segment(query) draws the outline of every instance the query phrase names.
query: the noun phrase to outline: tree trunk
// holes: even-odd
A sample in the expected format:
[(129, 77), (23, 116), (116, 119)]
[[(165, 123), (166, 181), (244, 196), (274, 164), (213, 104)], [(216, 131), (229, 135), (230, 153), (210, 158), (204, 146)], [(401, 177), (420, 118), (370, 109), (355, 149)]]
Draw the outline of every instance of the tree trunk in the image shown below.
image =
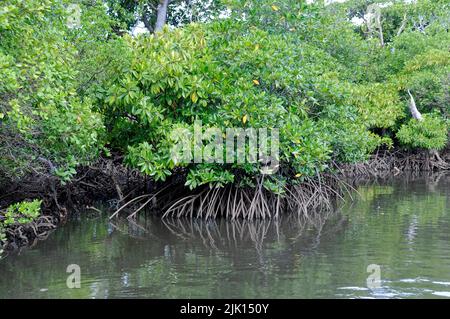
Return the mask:
[(397, 36), (401, 35), (405, 28), (407, 24), (407, 16), (408, 15), (404, 14), (404, 17), (401, 25), (398, 31), (397, 32)]
[(166, 22), (167, 16), (167, 7), (168, 9), (169, 0), (160, 0), (160, 3), (158, 4), (157, 11), (157, 18), (154, 29), (155, 32), (161, 31)]
[(381, 19), (381, 12), (377, 17), (377, 21), (379, 36), (381, 48), (385, 46), (383, 32), (382, 24)]
[(154, 29), (150, 22), (150, 20), (148, 16), (147, 17), (146, 13), (143, 13), (142, 16), (142, 20), (145, 26), (150, 33), (153, 33), (154, 31)]
[(378, 35), (381, 47), (385, 47), (384, 38), (382, 24), (381, 7), (377, 4), (372, 4), (367, 7), (367, 11), (366, 15), (368, 16), (367, 26), (368, 28), (369, 34), (373, 35), (377, 31)]
[(417, 108), (414, 97), (413, 96), (410, 91), (411, 90), (407, 90), (408, 95), (409, 93), (410, 99), (409, 108), (412, 116), (413, 116), (414, 119), (421, 121), (423, 120), (423, 118), (421, 114)]

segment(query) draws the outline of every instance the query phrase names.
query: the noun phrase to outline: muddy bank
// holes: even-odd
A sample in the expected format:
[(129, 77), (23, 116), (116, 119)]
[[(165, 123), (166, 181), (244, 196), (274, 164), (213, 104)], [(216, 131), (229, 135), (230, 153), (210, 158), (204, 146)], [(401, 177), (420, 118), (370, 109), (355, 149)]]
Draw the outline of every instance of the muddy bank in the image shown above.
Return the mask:
[[(30, 176), (18, 182), (0, 185), (0, 211), (15, 202), (39, 198), (43, 200), (41, 216), (33, 222), (25, 225), (14, 225), (6, 229), (7, 241), (3, 248), (7, 252), (35, 245), (38, 241), (46, 238), (53, 229), (62, 224), (71, 216), (88, 211), (95, 213), (94, 202), (99, 201), (107, 202), (115, 216), (136, 218), (137, 214), (145, 209), (164, 216), (199, 218), (218, 218), (218, 217), (251, 219), (258, 218), (275, 218), (282, 214), (308, 214), (308, 212), (329, 208), (353, 183), (363, 180), (382, 178), (407, 172), (438, 171), (450, 169), (450, 154), (448, 150), (442, 153), (439, 159), (428, 152), (406, 152), (398, 150), (390, 151), (385, 150), (375, 153), (366, 163), (336, 165), (333, 174), (326, 174), (306, 180), (301, 184), (290, 188), (281, 196), (264, 191), (259, 183), (252, 189), (240, 189), (233, 184), (221, 189), (200, 188), (192, 193), (183, 186), (184, 172), (180, 170), (164, 183), (155, 183), (135, 171), (128, 170), (121, 164), (122, 158), (103, 159), (90, 166), (80, 169), (76, 177), (70, 184), (64, 185), (54, 178)], [(343, 181), (350, 179), (350, 184)]]
[(131, 197), (133, 193), (144, 192), (150, 190), (147, 180), (137, 172), (126, 169), (121, 163), (121, 158), (112, 159), (102, 159), (90, 166), (81, 168), (77, 175), (71, 183), (63, 185), (55, 178), (44, 176), (28, 176), (19, 181), (0, 185), (0, 218), (2, 218), (1, 212), (13, 203), (37, 198), (42, 199), (41, 216), (33, 222), (22, 225), (10, 225), (6, 230), (7, 241), (3, 248), (6, 252), (18, 250), (23, 247), (33, 246), (40, 240), (47, 238), (50, 232), (58, 226), (65, 223), (68, 218), (82, 212), (93, 210), (93, 203), (97, 201), (106, 201), (113, 208), (117, 206), (120, 200), (124, 199), (126, 193)]

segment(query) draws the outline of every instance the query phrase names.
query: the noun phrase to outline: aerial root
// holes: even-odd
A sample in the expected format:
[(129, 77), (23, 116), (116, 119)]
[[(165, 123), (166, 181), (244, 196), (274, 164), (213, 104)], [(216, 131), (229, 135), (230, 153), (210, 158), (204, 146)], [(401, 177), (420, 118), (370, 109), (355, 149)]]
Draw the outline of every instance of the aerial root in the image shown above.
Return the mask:
[(255, 187), (241, 187), (231, 184), (222, 187), (214, 186), (204, 186), (190, 192), (181, 186), (167, 191), (169, 185), (155, 193), (142, 195), (130, 200), (111, 215), (111, 219), (118, 216), (120, 212), (126, 210), (128, 214), (128, 219), (135, 219), (138, 213), (146, 208), (157, 214), (162, 214), (163, 218), (172, 217), (178, 218), (187, 217), (191, 218), (212, 219), (223, 217), (231, 220), (240, 219), (250, 220), (255, 219), (275, 219), (288, 212), (298, 216), (307, 216), (312, 210), (332, 210), (335, 198), (342, 198), (343, 191), (348, 191), (350, 187), (333, 175), (329, 174), (323, 174), (314, 178), (308, 178), (298, 185), (292, 185), (284, 188), (282, 194), (276, 194), (265, 189), (263, 185), (264, 177), (257, 179)]

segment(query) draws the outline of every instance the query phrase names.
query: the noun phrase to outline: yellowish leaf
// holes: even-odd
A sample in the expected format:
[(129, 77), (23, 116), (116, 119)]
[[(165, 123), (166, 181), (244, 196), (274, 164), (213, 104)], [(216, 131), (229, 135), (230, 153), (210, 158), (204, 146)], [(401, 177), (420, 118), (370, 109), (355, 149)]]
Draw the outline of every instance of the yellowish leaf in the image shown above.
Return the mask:
[(247, 122), (248, 116), (246, 115), (244, 115), (242, 119), (242, 122), (245, 124)]
[(253, 79), (253, 83), (256, 85), (259, 85), (261, 83), (259, 81), (255, 79), (254, 81)]
[(294, 176), (297, 178), (301, 177), (303, 175), (300, 173), (298, 173)]
[(278, 11), (279, 9), (279, 7), (275, 5), (272, 5), (271, 7), (273, 11)]
[(193, 103), (196, 103), (198, 100), (198, 94), (197, 96), (196, 92), (193, 92), (191, 95), (191, 99)]
[(4, 114), (2, 113), (0, 113), (0, 119), (3, 119), (4, 118)]

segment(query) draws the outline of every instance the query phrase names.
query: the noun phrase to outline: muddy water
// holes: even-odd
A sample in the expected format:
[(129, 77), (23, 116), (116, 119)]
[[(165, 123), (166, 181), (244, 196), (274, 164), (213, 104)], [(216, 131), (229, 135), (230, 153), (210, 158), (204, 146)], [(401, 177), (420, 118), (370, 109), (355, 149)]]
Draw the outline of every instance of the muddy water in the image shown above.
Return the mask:
[[(306, 219), (284, 218), (280, 221), (229, 222), (225, 221), (165, 220), (149, 217), (143, 218), (136, 224), (120, 221), (113, 224), (108, 221), (107, 212), (101, 215), (84, 214), (55, 231), (47, 240), (16, 256), (10, 256), (0, 261), (0, 298), (116, 298), (127, 297), (150, 298), (267, 298), (450, 298), (450, 176), (436, 175), (429, 177), (402, 177), (359, 185), (353, 194), (354, 200), (339, 204), (334, 212)], [(70, 289), (67, 285), (67, 267), (74, 264), (79, 266), (81, 287)]]

